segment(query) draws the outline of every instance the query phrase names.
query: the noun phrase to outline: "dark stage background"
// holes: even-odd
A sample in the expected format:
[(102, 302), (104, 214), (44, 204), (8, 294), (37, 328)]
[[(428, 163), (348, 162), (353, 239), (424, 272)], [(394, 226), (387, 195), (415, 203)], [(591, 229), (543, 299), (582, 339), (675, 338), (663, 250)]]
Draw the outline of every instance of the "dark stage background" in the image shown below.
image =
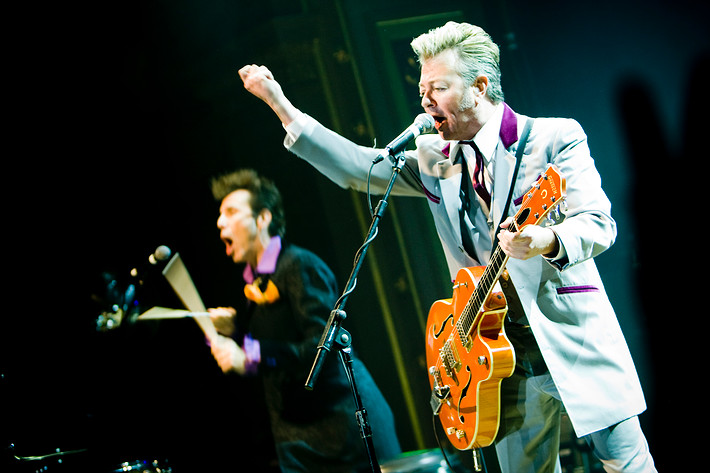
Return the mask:
[[(223, 378), (190, 320), (121, 327), (104, 333), (96, 330), (98, 314), (110, 309), (105, 273), (125, 289), (133, 266), (149, 272), (146, 257), (162, 244), (181, 254), (207, 306), (240, 305), (240, 270), (227, 260), (216, 227), (217, 209), (208, 189), (211, 176), (249, 166), (275, 179), (286, 200), (289, 240), (321, 254), (344, 285), (369, 222), (365, 196), (341, 189), (283, 150), (283, 128), (269, 109), (243, 89), (236, 70), (249, 62), (269, 66), (295, 105), (344, 135), (364, 145), (388, 143), (419, 113), (416, 70), (408, 43), (415, 36), (450, 19), (482, 25), (501, 47), (504, 91), (512, 109), (528, 115), (573, 117), (583, 125), (620, 229), (616, 245), (596, 260), (636, 361), (650, 408), (641, 418), (660, 471), (678, 471), (679, 462), (696, 458), (690, 426), (698, 421), (693, 348), (705, 342), (695, 331), (700, 247), (692, 243), (704, 202), (698, 180), (706, 161), (708, 57), (708, 10), (703, 2), (639, 2), (321, 1), (150, 0), (7, 7), (6, 80), (5, 224), (5, 308), (2, 336), (0, 429), (4, 461), (18, 467), (11, 457), (79, 450), (62, 464), (104, 472), (126, 460), (166, 458), (175, 471), (238, 471), (251, 458), (269, 459), (267, 422), (257, 414), (260, 401), (249, 381)], [(451, 296), (441, 252), (424, 201), (393, 198), (349, 304), (345, 326), (394, 410), (404, 450), (434, 449), (423, 348), (423, 324), (432, 301)], [(180, 306), (160, 275), (148, 273), (139, 298), (141, 305)], [(48, 470), (61, 468), (53, 458)]]

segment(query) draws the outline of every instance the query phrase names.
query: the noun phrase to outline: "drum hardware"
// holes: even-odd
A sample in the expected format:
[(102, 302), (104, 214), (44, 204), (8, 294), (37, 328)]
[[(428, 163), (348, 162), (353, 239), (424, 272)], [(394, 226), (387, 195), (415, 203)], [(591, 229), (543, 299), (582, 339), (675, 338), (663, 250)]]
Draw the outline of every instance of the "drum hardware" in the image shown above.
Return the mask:
[(164, 463), (162, 464), (157, 460), (148, 461), (144, 460), (137, 460), (132, 462), (123, 462), (118, 469), (111, 470), (111, 473), (122, 473), (126, 472), (139, 473), (172, 473), (171, 467)]

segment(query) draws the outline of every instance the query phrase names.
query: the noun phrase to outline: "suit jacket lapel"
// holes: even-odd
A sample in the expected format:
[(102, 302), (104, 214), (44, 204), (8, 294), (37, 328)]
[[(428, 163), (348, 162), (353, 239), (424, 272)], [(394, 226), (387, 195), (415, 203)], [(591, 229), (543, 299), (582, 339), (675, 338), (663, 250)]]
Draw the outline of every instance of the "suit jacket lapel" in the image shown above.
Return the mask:
[(442, 151), (447, 157), (437, 163), (437, 169), (441, 192), (441, 202), (445, 207), (448, 218), (452, 224), (451, 227), (458, 242), (461, 242), (460, 226), (452, 223), (459, 223), (459, 207), (460, 199), (459, 194), (462, 172), (461, 167), (461, 163), (454, 164), (456, 156), (460, 149), (458, 142), (449, 142)]
[(522, 127), (518, 126), (519, 118), (505, 102), (499, 137), (500, 141), (496, 149), (494, 160), (495, 164), (494, 171), (494, 187), (492, 195), (491, 216), (493, 222), (496, 225), (493, 230), (495, 232), (503, 217), (502, 213), (505, 207), (509, 193), (512, 179), (516, 164), (516, 158), (513, 151), (510, 150), (511, 146), (519, 140), (518, 131)]
[(495, 159), (496, 160), (494, 178), (494, 190), (492, 196), (491, 215), (492, 221), (496, 226), (494, 230), (497, 230), (497, 226), (501, 221), (503, 211), (505, 207), (510, 188), (511, 182), (515, 167), (516, 161), (515, 156), (502, 147), (500, 145), (497, 149)]

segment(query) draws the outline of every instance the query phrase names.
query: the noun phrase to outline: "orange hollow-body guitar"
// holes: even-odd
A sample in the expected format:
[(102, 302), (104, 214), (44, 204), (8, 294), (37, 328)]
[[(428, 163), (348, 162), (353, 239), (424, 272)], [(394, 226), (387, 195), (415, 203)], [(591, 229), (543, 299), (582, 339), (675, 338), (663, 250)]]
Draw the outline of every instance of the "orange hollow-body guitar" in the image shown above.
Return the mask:
[[(431, 405), (451, 443), (460, 450), (480, 448), (492, 444), (498, 432), (500, 416), (500, 386), (503, 379), (512, 375), (515, 367), (515, 352), (505, 334), (504, 321), (508, 305), (497, 281), (503, 275), (508, 258), (497, 244), (488, 266), (460, 268), (454, 281), (452, 298), (434, 302), (429, 313), (426, 335), (426, 353), (430, 384), (432, 389)], [(515, 230), (522, 230), (525, 226), (539, 223), (565, 199), (565, 182), (554, 165), (550, 165), (526, 195), (514, 219)]]

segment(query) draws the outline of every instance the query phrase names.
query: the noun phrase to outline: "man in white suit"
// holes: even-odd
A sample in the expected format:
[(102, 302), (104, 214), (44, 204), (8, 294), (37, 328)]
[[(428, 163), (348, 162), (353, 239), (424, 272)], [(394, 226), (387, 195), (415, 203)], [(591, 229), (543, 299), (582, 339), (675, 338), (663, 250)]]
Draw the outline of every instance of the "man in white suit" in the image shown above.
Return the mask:
[[(504, 103), (500, 80), (499, 49), (484, 30), (473, 25), (450, 22), (415, 39), (411, 44), (421, 63), (420, 92), (423, 110), (434, 118), (437, 133), (419, 136), (416, 151), (406, 151), (405, 171), (401, 172), (392, 194), (427, 197), (452, 277), (463, 267), (486, 265), (497, 235), (501, 249), (510, 257), (507, 266), (513, 286), (506, 329), (516, 351), (516, 372), (502, 383), (501, 426), (495, 443), (501, 469), (507, 473), (560, 472), (559, 451), (560, 413), (565, 408), (577, 435), (586, 439), (608, 472), (655, 472), (655, 467), (637, 417), (646, 407), (633, 361), (593, 260), (615, 242), (616, 227), (582, 128), (573, 119), (537, 118), (533, 122), (517, 174), (515, 155), (527, 117), (515, 113)], [(238, 71), (246, 89), (269, 104), (286, 128), (285, 146), (341, 186), (364, 190), (372, 161), (382, 150), (359, 146), (329, 130), (293, 106), (267, 67), (252, 65)], [(567, 210), (554, 226), (527, 226), (521, 231), (508, 231), (522, 196), (551, 162), (558, 167), (567, 184)], [(471, 196), (468, 212), (462, 213), (462, 176), (474, 176), (487, 192)], [(383, 192), (393, 170), (388, 166), (375, 166), (370, 184), (373, 191)], [(503, 215), (512, 182), (513, 189), (509, 212)]]

